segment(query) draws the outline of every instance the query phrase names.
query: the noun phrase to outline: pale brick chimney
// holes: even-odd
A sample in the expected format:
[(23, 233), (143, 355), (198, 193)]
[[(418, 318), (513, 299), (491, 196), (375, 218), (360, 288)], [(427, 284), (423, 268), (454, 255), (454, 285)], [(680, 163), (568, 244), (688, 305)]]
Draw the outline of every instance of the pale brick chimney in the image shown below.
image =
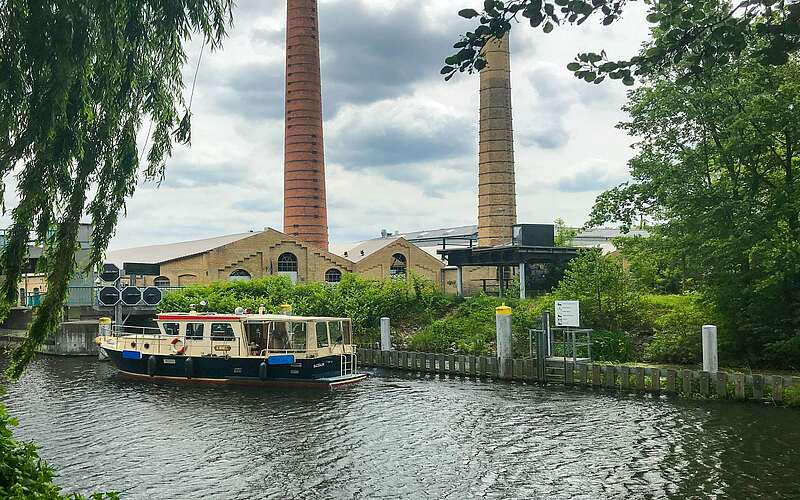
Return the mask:
[(508, 243), (512, 237), (512, 227), (516, 222), (515, 166), (514, 161), (509, 43), (509, 33), (499, 41), (491, 41), (483, 48), (487, 65), (480, 73), (480, 129), (478, 202), (478, 247), (488, 247)]

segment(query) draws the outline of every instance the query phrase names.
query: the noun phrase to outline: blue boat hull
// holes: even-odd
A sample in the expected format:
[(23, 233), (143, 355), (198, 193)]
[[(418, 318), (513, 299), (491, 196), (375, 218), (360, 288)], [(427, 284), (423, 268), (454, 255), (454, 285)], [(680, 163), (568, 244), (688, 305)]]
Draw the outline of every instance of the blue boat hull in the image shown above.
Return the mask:
[[(294, 360), (293, 356), (273, 356), (268, 363), (262, 358), (231, 358), (206, 356), (198, 357), (146, 354), (135, 351), (119, 351), (105, 350), (111, 361), (123, 374), (141, 377), (206, 382), (276, 385), (336, 386), (360, 381), (366, 378), (366, 374), (350, 374), (342, 376), (341, 356)], [(352, 355), (344, 355), (348, 358), (348, 365), (352, 366)]]

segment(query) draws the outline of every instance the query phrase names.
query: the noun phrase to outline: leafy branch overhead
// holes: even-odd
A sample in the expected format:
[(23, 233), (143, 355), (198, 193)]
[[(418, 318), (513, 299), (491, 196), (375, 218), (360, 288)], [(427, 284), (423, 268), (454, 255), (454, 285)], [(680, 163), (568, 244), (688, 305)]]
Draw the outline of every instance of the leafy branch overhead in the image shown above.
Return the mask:
[[(680, 64), (683, 79), (701, 74), (710, 67), (727, 64), (732, 58), (738, 57), (749, 44), (757, 43), (756, 52), (762, 63), (773, 65), (785, 65), (790, 54), (800, 49), (800, 0), (746, 0), (734, 3), (717, 0), (643, 0), (648, 7), (647, 19), (654, 35), (637, 56), (622, 60), (612, 60), (605, 51), (579, 53), (567, 67), (575, 76), (588, 82), (600, 83), (607, 78), (620, 80), (627, 85), (633, 85), (636, 77), (658, 73)], [(477, 20), (479, 26), (463, 35), (454, 46), (458, 51), (446, 59), (441, 72), (447, 81), (457, 73), (480, 71), (486, 64), (481, 49), (489, 40), (503, 38), (515, 23), (526, 23), (548, 34), (561, 25), (580, 25), (591, 18), (606, 26), (618, 21), (631, 0), (485, 0), (483, 13), (471, 8), (459, 11), (460, 17)], [(758, 42), (753, 42), (753, 35), (757, 35)]]
[[(139, 180), (140, 157), (147, 156), (142, 170), (143, 178), (160, 180), (175, 142), (188, 143), (191, 112), (183, 97), (182, 69), (187, 60), (184, 44), (196, 34), (213, 49), (219, 46), (231, 21), (232, 0), (207, 0), (203, 2), (175, 2), (170, 0), (38, 1), (6, 0), (0, 4), (0, 195), (5, 188), (8, 176), (16, 174), (19, 203), (11, 212), (13, 222), (0, 261), (3, 271), (0, 312), (5, 312), (15, 300), (31, 234), (45, 247), (47, 293), (32, 322), (27, 340), (13, 352), (9, 372), (12, 379), (19, 376), (38, 346), (60, 323), (69, 283), (77, 267), (75, 259), (79, 224), (85, 213), (93, 223), (91, 266), (101, 259), (128, 197), (132, 195)], [(143, 123), (149, 122), (145, 150), (140, 152), (136, 142)]]

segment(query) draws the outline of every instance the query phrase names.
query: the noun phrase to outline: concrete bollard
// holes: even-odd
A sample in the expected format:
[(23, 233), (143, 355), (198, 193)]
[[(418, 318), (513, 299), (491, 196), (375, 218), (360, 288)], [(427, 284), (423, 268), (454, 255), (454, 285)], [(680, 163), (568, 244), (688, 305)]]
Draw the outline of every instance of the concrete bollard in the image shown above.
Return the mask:
[(703, 371), (711, 373), (715, 373), (718, 372), (718, 350), (717, 327), (713, 325), (704, 325), (702, 328), (702, 341), (703, 363)]
[(504, 360), (513, 358), (512, 343), (512, 309), (507, 306), (503, 305), (496, 308), (496, 336), (497, 356), (499, 359), (499, 375), (501, 379), (506, 378), (511, 378), (513, 374), (508, 371), (507, 365)]
[(390, 318), (386, 317), (382, 317), (380, 320), (381, 334), (381, 351), (391, 351), (392, 349), (391, 339), (390, 324)]

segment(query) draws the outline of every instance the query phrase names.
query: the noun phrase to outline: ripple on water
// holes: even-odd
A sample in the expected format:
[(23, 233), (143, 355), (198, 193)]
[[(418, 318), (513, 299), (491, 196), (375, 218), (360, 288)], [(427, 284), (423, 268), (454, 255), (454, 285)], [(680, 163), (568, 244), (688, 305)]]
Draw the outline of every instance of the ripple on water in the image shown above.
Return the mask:
[(751, 405), (720, 403), (700, 404), (638, 396), (620, 397), (585, 390), (503, 384), (485, 384), (467, 380), (418, 378), (389, 373), (344, 391), (327, 392), (205, 386), (127, 380), (119, 377), (110, 365), (82, 359), (39, 358), (3, 399), (21, 423), (16, 436), (40, 443), (42, 455), (60, 472), (59, 482), (68, 491), (118, 490), (124, 498), (362, 498), (677, 498), (750, 497), (792, 498), (797, 490), (800, 437), (796, 429), (797, 412)]

